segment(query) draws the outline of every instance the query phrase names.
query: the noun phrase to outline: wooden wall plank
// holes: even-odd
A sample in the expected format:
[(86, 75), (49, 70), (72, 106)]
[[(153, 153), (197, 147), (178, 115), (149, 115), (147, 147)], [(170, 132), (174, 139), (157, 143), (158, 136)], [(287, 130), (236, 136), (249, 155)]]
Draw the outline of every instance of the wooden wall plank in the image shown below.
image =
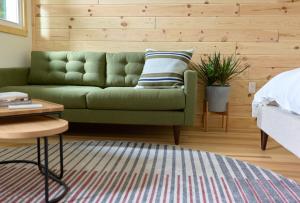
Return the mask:
[(239, 42), (237, 45), (237, 54), (252, 55), (250, 54), (261, 55), (300, 55), (300, 42), (296, 42), (274, 43), (259, 43), (243, 42)]
[(138, 16), (167, 16), (171, 17), (203, 16), (237, 16), (239, 13), (239, 6), (235, 4), (132, 4), (134, 5), (126, 4), (122, 4), (118, 5), (43, 5), (39, 6), (38, 16), (99, 16)]
[(296, 28), (300, 27), (300, 22), (297, 17), (285, 16), (260, 16), (256, 17), (245, 16), (241, 17), (221, 17), (223, 18), (217, 17), (157, 17), (157, 28), (161, 28), (165, 29), (170, 28), (176, 28), (180, 27), (185, 29), (186, 28), (217, 29), (229, 29), (227, 28), (235, 29), (286, 29), (292, 27)]
[[(31, 3), (31, 26), (32, 26), (31, 28), (32, 32), (31, 30), (32, 36), (32, 43), (33, 45), (35, 41), (36, 41), (39, 30), (40, 29), (36, 29), (36, 20), (35, 15), (37, 7), (36, 4), (37, 6), (37, 1), (39, 0), (32, 0)], [(29, 24), (28, 26), (30, 26)]]
[[(203, 29), (109, 29), (105, 28), (101, 29), (39, 29), (38, 36), (39, 34), (39, 40), (63, 40), (86, 41), (154, 41), (187, 42), (274, 42), (278, 41), (278, 31), (274, 30), (234, 30), (216, 29), (218, 30), (210, 29), (207, 30)], [(54, 37), (56, 36), (61, 36), (58, 38)], [(70, 37), (66, 37), (69, 35), (70, 33)]]
[(37, 40), (70, 40), (70, 31), (73, 29), (38, 29), (37, 33)]
[(145, 49), (150, 48), (162, 50), (184, 50), (195, 49), (195, 51), (202, 53), (206, 53), (211, 54), (215, 52), (215, 51), (219, 51), (223, 53), (231, 54), (235, 52), (236, 43), (232, 42), (223, 42), (225, 43), (217, 42), (199, 42), (195, 43), (187, 42), (179, 42), (181, 43), (175, 42), (131, 42), (129, 47), (127, 42), (93, 41), (36, 41), (34, 48), (36, 50), (82, 50), (105, 51), (112, 52), (133, 51), (131, 52), (138, 51), (145, 51)]
[(278, 41), (278, 32), (274, 30), (230, 30), (220, 29), (216, 30), (210, 29), (206, 30), (204, 29), (142, 29), (144, 30), (138, 29), (89, 29), (91, 30), (83, 29), (72, 29), (71, 32), (70, 40), (91, 40), (98, 41), (96, 40), (105, 41), (155, 41), (188, 42), (234, 42), (238, 41), (245, 42), (271, 42)]
[(285, 30), (281, 31), (280, 29), (279, 34), (280, 42), (284, 42), (288, 41), (295, 42), (300, 41), (300, 30), (295, 30), (291, 29), (293, 30)]
[[(241, 59), (243, 64), (250, 64), (250, 68), (238, 77), (231, 83), (230, 106), (230, 128), (256, 129), (256, 122), (251, 116), (251, 105), (254, 95), (248, 93), (249, 82), (257, 82), (257, 90), (274, 76), (284, 71), (290, 70), (300, 66), (300, 0), (294, 0), (165, 0), (33, 0), (33, 50), (82, 50), (111, 52), (132, 51), (144, 51), (147, 47), (162, 50), (182, 50), (194, 48), (193, 60), (197, 62), (204, 57), (217, 51), (226, 56), (237, 54)], [(199, 82), (198, 93), (197, 123), (201, 126), (202, 106), (204, 95), (204, 86)], [(214, 127), (220, 127), (221, 123), (220, 117), (211, 115), (209, 124)]]
[(37, 17), (37, 27), (44, 28), (58, 29), (62, 28), (66, 29), (67, 28), (155, 28), (155, 17), (49, 17), (51, 18), (45, 17)]
[(264, 3), (256, 4), (258, 3), (245, 4), (241, 4), (240, 7), (240, 14), (241, 16), (248, 15), (252, 16), (257, 15), (264, 15), (262, 16), (270, 15), (274, 16), (274, 15), (278, 16), (279, 15), (294, 15), (299, 16), (300, 14), (299, 9), (300, 11), (300, 2), (293, 2), (291, 3)]
[(73, 5), (74, 4), (98, 4), (98, 0), (37, 0), (36, 4), (58, 4), (62, 5), (67, 4)]
[[(214, 4), (235, 3), (262, 3), (262, 1), (260, 0), (162, 0), (112, 0), (37, 0), (37, 4), (62, 4), (60, 5), (69, 4), (71, 5), (82, 4), (124, 4), (125, 1), (126, 3), (127, 4), (131, 4), (150, 3), (166, 4), (183, 3), (189, 3), (210, 4)], [(297, 1), (298, 0), (264, 0), (263, 3), (289, 3)]]
[(275, 68), (273, 67), (282, 68), (287, 68), (298, 67), (300, 62), (300, 55), (283, 55), (282, 53), (278, 55), (242, 55), (240, 56), (242, 60), (246, 63), (251, 64), (251, 67), (255, 67), (260, 68), (260, 67), (265, 68)]
[(266, 80), (251, 80), (247, 79), (249, 80), (235, 80), (231, 82), (230, 102), (231, 104), (232, 105), (251, 105), (252, 103), (253, 97), (254, 95), (248, 93), (248, 85), (250, 81), (258, 83), (257, 84), (257, 88), (261, 88), (266, 82)]
[(269, 80), (275, 76), (285, 71), (287, 71), (291, 70), (295, 68), (295, 66), (294, 66), (290, 68), (274, 67), (251, 67), (249, 70), (249, 80), (254, 79)]
[[(211, 4), (215, 4), (222, 3), (220, 4), (227, 3), (262, 3), (262, 1), (263, 0), (162, 0), (126, 0), (126, 3), (130, 4), (147, 3), (160, 3), (164, 4), (177, 3), (200, 3)], [(99, 0), (99, 3), (102, 4), (121, 4), (125, 2), (122, 0)], [(263, 2), (266, 3), (277, 3), (290, 2), (294, 2), (298, 0), (264, 0)], [(46, 0), (50, 2), (52, 0)], [(64, 0), (60, 0), (62, 1)]]

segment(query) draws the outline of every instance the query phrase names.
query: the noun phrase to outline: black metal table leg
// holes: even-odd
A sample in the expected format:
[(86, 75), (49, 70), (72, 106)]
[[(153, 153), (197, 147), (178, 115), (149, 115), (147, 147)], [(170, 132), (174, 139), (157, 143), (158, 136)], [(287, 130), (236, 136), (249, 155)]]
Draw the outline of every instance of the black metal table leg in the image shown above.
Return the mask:
[(37, 138), (37, 159), (38, 167), (40, 171), (42, 170), (41, 163), (41, 157), (40, 150), (41, 152), (40, 143), (40, 138)]
[[(54, 176), (59, 179), (63, 179), (62, 178), (64, 174), (64, 168), (63, 151), (63, 135), (59, 135), (59, 153), (60, 162), (59, 160), (60, 169), (59, 174), (54, 173), (50, 170), (48, 170), (49, 173), (53, 176)], [(46, 167), (41, 164), (41, 153), (40, 142), (40, 138), (37, 138), (37, 161), (39, 169), (40, 169), (41, 173), (44, 173), (44, 167)]]
[[(63, 139), (62, 135), (59, 135), (59, 141), (60, 161), (60, 172), (58, 175), (49, 169), (48, 145), (48, 138), (44, 136), (44, 166), (41, 162), (41, 148), (40, 144), (41, 144), (40, 138), (37, 138), (37, 163), (36, 161), (24, 160), (16, 160), (0, 161), (0, 164), (6, 164), (19, 163), (32, 164), (37, 165), (40, 171), (45, 177), (45, 201), (48, 203), (55, 203), (61, 200), (67, 193), (69, 189), (67, 185), (61, 180), (63, 176), (63, 169), (64, 171), (63, 164)], [(63, 192), (57, 197), (50, 200), (49, 199), (49, 178), (63, 187)]]
[(49, 181), (48, 164), (48, 138), (46, 137), (44, 137), (44, 164), (45, 170), (44, 168), (45, 175), (44, 173), (45, 179), (45, 201), (48, 203), (49, 201)]
[(59, 146), (60, 154), (60, 175), (57, 177), (60, 179), (63, 177), (64, 173), (64, 166), (63, 151), (63, 135), (59, 135), (60, 142)]

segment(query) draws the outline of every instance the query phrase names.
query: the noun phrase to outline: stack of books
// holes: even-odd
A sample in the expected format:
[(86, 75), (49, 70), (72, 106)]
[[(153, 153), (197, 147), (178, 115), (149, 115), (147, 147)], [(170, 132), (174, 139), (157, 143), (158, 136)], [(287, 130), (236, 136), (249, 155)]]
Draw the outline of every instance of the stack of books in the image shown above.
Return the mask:
[(3, 93), (0, 93), (0, 107), (7, 107), (12, 105), (14, 106), (18, 105), (22, 105), (31, 104), (32, 102), (28, 94), (20, 92), (7, 92)]

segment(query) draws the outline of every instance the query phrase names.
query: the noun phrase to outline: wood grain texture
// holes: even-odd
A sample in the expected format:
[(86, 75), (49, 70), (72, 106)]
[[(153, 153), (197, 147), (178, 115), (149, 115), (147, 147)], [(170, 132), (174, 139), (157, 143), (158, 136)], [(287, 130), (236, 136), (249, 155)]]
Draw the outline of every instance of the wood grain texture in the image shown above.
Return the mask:
[(104, 17), (111, 16), (154, 16), (152, 17), (161, 16), (179, 17), (194, 16), (237, 16), (239, 13), (239, 6), (235, 4), (173, 4), (120, 4), (116, 5), (41, 5), (39, 14), (38, 12), (36, 16), (47, 16), (51, 17), (56, 16), (87, 16), (100, 16)]
[(132, 51), (130, 52), (139, 51), (143, 51), (147, 48), (151, 48), (163, 50), (184, 50), (193, 48), (202, 53), (213, 54), (216, 50), (226, 54), (230, 54), (235, 52), (236, 44), (235, 42), (228, 42), (224, 43), (218, 42), (178, 42), (180, 43), (174, 42), (131, 42), (129, 47), (127, 42), (103, 41), (37, 41), (35, 44), (35, 49), (38, 50), (81, 50), (86, 49), (84, 50), (100, 51), (115, 52), (119, 52)]
[[(130, 4), (147, 3), (159, 3), (163, 4), (178, 3), (195, 3), (214, 4), (218, 4), (237, 3), (262, 3), (262, 2), (261, 0), (162, 0), (126, 0), (126, 3)], [(99, 4), (121, 4), (125, 2), (122, 0), (99, 0)], [(299, 0), (264, 0), (263, 3), (288, 3), (297, 1)], [(49, 2), (52, 0), (43, 0)], [(58, 1), (66, 1), (64, 0), (55, 0)]]
[(70, 28), (68, 29), (77, 28), (85, 29), (92, 28), (155, 28), (155, 17), (50, 17), (52, 18), (44, 17), (37, 17), (37, 28), (48, 28), (53, 29)]
[(29, 117), (23, 116), (25, 117), (11, 118), (0, 118), (0, 139), (19, 139), (34, 138), (41, 137), (56, 136), (68, 130), (68, 122), (64, 120), (56, 118), (45, 116), (33, 116)]
[[(218, 51), (225, 55), (237, 54), (241, 58), (243, 63), (247, 63), (252, 66), (232, 82), (230, 98), (230, 109), (229, 128), (256, 129), (255, 122), (251, 117), (251, 103), (254, 95), (248, 93), (248, 83), (252, 81), (257, 82), (257, 88), (261, 87), (270, 79), (280, 73), (300, 66), (300, 1), (296, 0), (168, 0), (44, 0), (34, 0), (33, 7), (33, 50), (83, 50), (112, 52), (131, 51), (143, 51), (147, 48), (153, 48), (161, 50), (170, 50), (195, 49), (193, 60), (198, 62), (203, 57)], [(203, 95), (204, 87), (199, 84), (198, 109), (196, 118), (197, 126), (201, 125)], [(219, 117), (210, 116), (210, 125), (219, 127), (221, 123)]]
[(251, 16), (242, 16), (238, 17), (156, 17), (156, 24), (157, 28), (165, 28), (163, 29), (172, 28), (177, 28), (181, 27), (182, 29), (186, 29), (190, 28), (191, 29), (196, 27), (204, 29), (226, 29), (230, 28), (235, 29), (287, 29), (292, 27), (296, 28), (300, 27), (300, 22), (298, 17), (290, 16), (259, 16), (255, 17)]
[(292, 41), (290, 42), (300, 41), (300, 30), (281, 30), (283, 31), (279, 31), (280, 42), (281, 42)]
[(120, 29), (112, 29), (104, 28), (102, 29), (39, 29), (38, 36), (38, 40), (59, 40), (82, 41), (125, 41), (130, 42), (134, 41), (145, 42), (184, 42), (274, 42), (278, 41), (278, 30), (256, 30), (248, 29), (250, 30), (222, 29), (154, 29), (128, 29), (124, 28)]
[(299, 40), (298, 42), (294, 41), (296, 42), (287, 42), (281, 43), (283, 42), (275, 43), (255, 43), (241, 42), (237, 43), (237, 54), (244, 55), (253, 55), (251, 54), (260, 55), (288, 55), (286, 56), (293, 55), (300, 55), (300, 44)]
[(64, 111), (64, 107), (63, 105), (50, 102), (42, 100), (34, 99), (32, 99), (32, 104), (40, 104), (43, 106), (39, 108), (29, 109), (23, 108), (25, 109), (9, 109), (6, 107), (0, 107), (0, 119), (1, 117), (14, 116), (27, 115), (32, 114), (55, 113), (63, 112)]
[(269, 15), (273, 16), (276, 15), (286, 15), (299, 16), (300, 14), (299, 9), (300, 11), (300, 2), (280, 3), (265, 3), (261, 2), (263, 3), (257, 4), (258, 3), (242, 4), (240, 6), (240, 14), (241, 16), (246, 15), (252, 16), (256, 15), (260, 15), (264, 16)]
[(77, 4), (98, 4), (98, 0), (36, 0), (36, 3), (39, 4), (61, 4), (59, 5), (68, 4), (72, 4), (70, 5)]

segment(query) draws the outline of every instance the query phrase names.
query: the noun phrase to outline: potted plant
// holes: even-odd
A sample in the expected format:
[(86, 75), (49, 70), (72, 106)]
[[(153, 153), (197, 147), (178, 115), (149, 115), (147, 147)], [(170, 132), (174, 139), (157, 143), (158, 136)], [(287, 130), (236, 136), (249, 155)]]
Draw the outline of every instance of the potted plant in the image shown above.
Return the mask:
[(237, 76), (247, 69), (250, 66), (247, 64), (242, 65), (240, 59), (235, 57), (234, 55), (230, 56), (223, 56), (222, 57), (220, 53), (216, 53), (208, 57), (208, 59), (206, 60), (202, 58), (201, 59), (200, 63), (195, 63), (191, 62), (190, 67), (191, 69), (196, 71), (200, 80), (206, 85), (205, 98), (208, 103), (208, 110), (211, 112), (224, 112), (226, 111), (230, 89), (230, 81)]

